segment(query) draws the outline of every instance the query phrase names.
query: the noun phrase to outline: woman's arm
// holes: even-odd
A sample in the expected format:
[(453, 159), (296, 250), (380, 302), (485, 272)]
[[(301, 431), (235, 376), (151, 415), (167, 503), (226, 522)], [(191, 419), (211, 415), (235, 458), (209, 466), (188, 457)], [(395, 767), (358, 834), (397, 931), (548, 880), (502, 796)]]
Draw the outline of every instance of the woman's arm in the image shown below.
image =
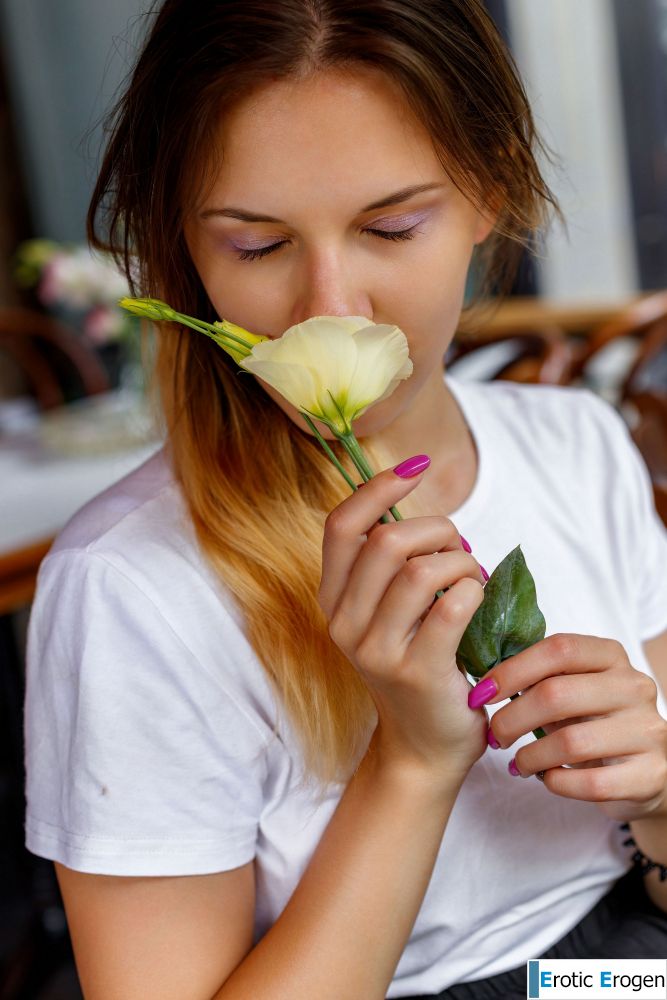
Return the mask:
[(56, 864), (80, 981), (86, 1000), (252, 1000), (383, 1000), (429, 884), (437, 852), (462, 779), (444, 780), (419, 769), (387, 765), (374, 740), (345, 791), (314, 854), (284, 912), (253, 950), (252, 946), (255, 897), (253, 862), (233, 870), (208, 875), (179, 877), (124, 877), (82, 873)]
[(215, 995), (214, 1000), (293, 1000), (384, 1000), (428, 886), (442, 837), (463, 779), (453, 774), (449, 783), (422, 770), (385, 766), (372, 744), (348, 786), (300, 882), (281, 916)]
[[(545, 786), (555, 794), (596, 803), (606, 815), (621, 822), (629, 822), (641, 850), (658, 863), (667, 863), (667, 722), (657, 711), (657, 684), (648, 674), (633, 668), (623, 647), (618, 641), (593, 636), (561, 633), (550, 636), (492, 669), (497, 691), (485, 704), (491, 704), (521, 692), (521, 696), (495, 712), (492, 729), (498, 745), (508, 748), (519, 736), (541, 725), (548, 734), (519, 748), (514, 759), (514, 773), (524, 778), (542, 772)], [(657, 906), (667, 912), (667, 885), (653, 872), (646, 876), (647, 893)], [(662, 685), (665, 667), (655, 673)]]
[[(414, 489), (417, 477), (403, 477), (390, 468), (378, 474), (329, 513), (324, 530), (322, 576), (318, 599), (329, 623), (329, 634), (365, 680), (377, 708), (379, 720), (368, 750), (345, 792), (298, 886), (279, 919), (216, 994), (215, 1000), (310, 1000), (384, 1000), (426, 892), (445, 827), (466, 775), (486, 748), (486, 714), (471, 711), (465, 701), (471, 686), (457, 669), (455, 656), (462, 634), (483, 598), (483, 575), (475, 559), (464, 551), (457, 529), (448, 518), (416, 518), (378, 525), (381, 515)], [(434, 602), (433, 596), (440, 586), (446, 592)]]
[[(472, 687), (457, 668), (455, 656), (462, 634), (483, 599), (483, 575), (475, 558), (464, 550), (457, 528), (445, 517), (405, 519), (390, 525), (377, 521), (416, 486), (416, 479), (404, 479), (390, 469), (374, 477), (329, 514), (324, 532), (322, 581), (318, 598), (329, 622), (329, 633), (364, 679), (377, 709), (378, 721), (371, 743), (343, 795), (295, 890), (284, 911), (253, 949), (248, 912), (254, 910), (254, 889), (247, 870), (210, 876), (205, 886), (190, 879), (142, 880), (139, 896), (136, 883), (115, 880), (110, 889), (103, 876), (77, 874), (87, 890), (69, 893), (75, 954), (80, 957), (86, 1000), (282, 1000), (383, 1000), (417, 917), (453, 805), (470, 769), (486, 750), (487, 714), (469, 708), (466, 699)], [(160, 636), (166, 631), (161, 624), (153, 634)]]

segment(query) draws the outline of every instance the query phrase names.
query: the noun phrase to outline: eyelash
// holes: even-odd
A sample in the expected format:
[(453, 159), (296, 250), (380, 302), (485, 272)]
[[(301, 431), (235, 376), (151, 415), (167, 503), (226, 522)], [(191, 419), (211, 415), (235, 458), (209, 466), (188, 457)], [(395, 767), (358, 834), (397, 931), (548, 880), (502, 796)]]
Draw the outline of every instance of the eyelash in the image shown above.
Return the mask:
[[(399, 231), (386, 231), (370, 228), (363, 231), (371, 233), (383, 239), (394, 240), (408, 240), (414, 238), (414, 233), (417, 228), (416, 225), (405, 230)], [(237, 254), (239, 260), (253, 260), (264, 257), (273, 252), (286, 243), (286, 241), (282, 241), (267, 247), (256, 249), (246, 249)]]

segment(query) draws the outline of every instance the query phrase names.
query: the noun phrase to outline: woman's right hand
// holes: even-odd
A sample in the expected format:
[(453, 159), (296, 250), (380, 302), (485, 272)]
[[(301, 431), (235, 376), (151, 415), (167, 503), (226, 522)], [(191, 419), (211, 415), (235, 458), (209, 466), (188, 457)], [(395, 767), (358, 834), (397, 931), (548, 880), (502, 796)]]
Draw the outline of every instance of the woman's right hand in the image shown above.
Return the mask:
[[(324, 529), (322, 571), (318, 600), (329, 622), (329, 635), (363, 677), (378, 710), (378, 724), (371, 743), (383, 762), (421, 766), (435, 776), (461, 782), (487, 747), (487, 713), (469, 709), (466, 699), (472, 686), (456, 665), (456, 651), (467, 625), (483, 600), (484, 577), (475, 558), (464, 550), (457, 528), (446, 516), (424, 516), (377, 524), (379, 518), (417, 486), (426, 471), (410, 478), (401, 478), (391, 468), (378, 474), (329, 512)], [(434, 600), (436, 590), (449, 588), (442, 597)]]

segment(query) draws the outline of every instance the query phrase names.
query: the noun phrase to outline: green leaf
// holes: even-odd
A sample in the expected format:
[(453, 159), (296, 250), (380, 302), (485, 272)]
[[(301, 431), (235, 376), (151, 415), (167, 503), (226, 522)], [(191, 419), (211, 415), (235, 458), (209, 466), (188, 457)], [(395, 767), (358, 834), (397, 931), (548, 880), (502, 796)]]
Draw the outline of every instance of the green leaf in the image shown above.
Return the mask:
[(517, 546), (498, 565), (485, 585), (483, 602), (473, 616), (462, 638), (457, 651), (457, 666), (477, 678), (484, 676), (488, 670), (504, 660), (524, 650), (544, 638), (546, 629), (546, 622), (538, 606), (534, 581), (525, 561), (521, 548)]

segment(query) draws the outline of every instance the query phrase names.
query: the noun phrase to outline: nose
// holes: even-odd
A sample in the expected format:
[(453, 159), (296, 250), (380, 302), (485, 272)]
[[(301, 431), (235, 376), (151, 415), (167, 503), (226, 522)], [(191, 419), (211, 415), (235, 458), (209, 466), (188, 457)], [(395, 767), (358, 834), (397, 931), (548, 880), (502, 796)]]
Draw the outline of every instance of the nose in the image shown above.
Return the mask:
[(368, 291), (364, 286), (363, 275), (353, 274), (350, 262), (345, 260), (342, 251), (314, 251), (305, 261), (297, 279), (298, 283), (294, 299), (290, 326), (314, 316), (346, 316), (353, 315), (366, 317), (372, 322), (373, 308)]

